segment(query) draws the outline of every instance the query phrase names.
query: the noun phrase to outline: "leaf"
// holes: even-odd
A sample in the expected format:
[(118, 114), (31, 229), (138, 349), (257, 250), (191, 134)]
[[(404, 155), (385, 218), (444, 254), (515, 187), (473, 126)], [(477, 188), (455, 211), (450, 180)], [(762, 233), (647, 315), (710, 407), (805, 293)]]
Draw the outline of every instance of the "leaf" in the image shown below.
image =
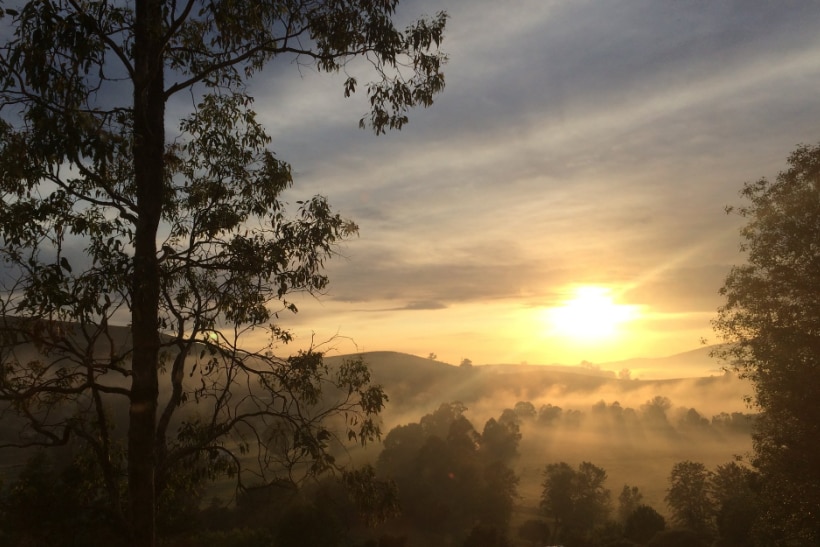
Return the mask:
[(73, 272), (69, 263), (65, 257), (61, 257), (60, 261), (60, 265), (62, 269), (63, 269), (69, 273)]

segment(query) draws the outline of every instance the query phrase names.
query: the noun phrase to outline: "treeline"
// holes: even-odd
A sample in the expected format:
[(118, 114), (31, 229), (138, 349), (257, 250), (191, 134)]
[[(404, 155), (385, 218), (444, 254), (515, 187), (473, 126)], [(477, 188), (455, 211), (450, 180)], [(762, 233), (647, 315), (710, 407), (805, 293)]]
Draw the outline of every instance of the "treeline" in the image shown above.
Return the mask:
[[(575, 467), (565, 462), (544, 462), (538, 511), (521, 520), (526, 508), (517, 508), (519, 518), (514, 518), (519, 479), (512, 471), (512, 463), (518, 455), (522, 421), (536, 421), (547, 412), (553, 417), (541, 425), (553, 424), (564, 414), (545, 404), (538, 412), (526, 401), (503, 411), (498, 418), (489, 418), (479, 432), (463, 414), (465, 407), (459, 403), (445, 404), (416, 423), (399, 426), (389, 432), (376, 465), (378, 475), (396, 482), (402, 515), (381, 525), (389, 536), (407, 539), (402, 545), (457, 545), (467, 547), (505, 547), (528, 545), (560, 544), (569, 547), (615, 547), (645, 545), (732, 546), (749, 545), (755, 505), (755, 474), (736, 460), (709, 470), (702, 463), (683, 461), (675, 464), (669, 472), (666, 501), (669, 523), (659, 510), (646, 504), (639, 488), (623, 484), (616, 501), (607, 483), (607, 470), (586, 461)], [(640, 412), (656, 420), (669, 405), (665, 398), (654, 398)], [(617, 412), (618, 405), (596, 405), (597, 412)], [(720, 416), (714, 421), (715, 427), (725, 427), (727, 418)], [(712, 427), (712, 420), (698, 421), (700, 427)]]
[(738, 412), (728, 413), (724, 412), (708, 417), (694, 408), (679, 407), (674, 409), (671, 399), (663, 396), (656, 396), (637, 408), (625, 407), (616, 401), (609, 404), (602, 400), (596, 403), (587, 411), (576, 409), (567, 409), (547, 403), (537, 407), (529, 401), (520, 401), (512, 408), (505, 409), (500, 417), (505, 420), (512, 420), (545, 428), (554, 427), (575, 428), (588, 427), (601, 432), (610, 431), (620, 438), (628, 439), (637, 434), (645, 433), (674, 435), (691, 433), (706, 434), (716, 436), (734, 434), (751, 435), (755, 415)]
[[(395, 427), (384, 436), (382, 449), (374, 463), (335, 476), (326, 475), (297, 489), (290, 486), (240, 489), (230, 500), (214, 498), (206, 468), (180, 470), (161, 502), (157, 516), (162, 545), (169, 547), (225, 546), (230, 547), (410, 547), (433, 545), (464, 547), (517, 547), (561, 544), (570, 547), (657, 545), (748, 545), (755, 504), (755, 474), (733, 461), (709, 471), (703, 464), (687, 461), (676, 463), (669, 473), (665, 508), (648, 506), (639, 487), (623, 484), (615, 497), (605, 469), (586, 460), (576, 467), (563, 461), (542, 461), (539, 507), (521, 507), (519, 493), (521, 481), (515, 470), (523, 432), (538, 428), (572, 427), (607, 416), (615, 427), (639, 427), (658, 432), (683, 430), (689, 427), (741, 431), (750, 426), (748, 415), (718, 415), (709, 420), (689, 408), (670, 420), (670, 401), (658, 396), (636, 410), (600, 401), (587, 414), (546, 404), (538, 408), (528, 402), (520, 402), (477, 427), (465, 415), (466, 407), (460, 403), (444, 404), (414, 422)], [(69, 464), (59, 463), (42, 452), (33, 458), (18, 477), (0, 490), (0, 545), (112, 546), (124, 543), (105, 504), (106, 492), (93, 459), (77, 451)]]
[[(645, 503), (640, 488), (624, 484), (615, 502), (612, 498), (612, 491), (606, 486), (607, 474), (604, 469), (586, 461), (575, 468), (564, 462), (549, 464), (545, 467), (540, 508), (546, 520), (529, 520), (518, 528), (518, 535), (534, 542), (548, 540), (559, 541), (568, 546), (634, 547), (644, 545), (657, 547), (666, 546), (749, 546), (752, 542), (752, 524), (756, 515), (756, 473), (735, 461), (719, 465), (712, 471), (700, 462), (682, 461), (674, 464), (668, 478), (668, 488), (665, 500), (670, 516), (669, 522), (657, 509)], [(537, 538), (533, 532), (540, 529)]]
[[(397, 492), (392, 482), (376, 480), (371, 465), (339, 475), (327, 474), (298, 488), (284, 482), (276, 486), (248, 487), (236, 492), (230, 502), (209, 495), (207, 479), (194, 473), (181, 472), (174, 477), (174, 487), (165, 490), (157, 509), (158, 546), (163, 547), (192, 547), (367, 546), (366, 538), (359, 541), (377, 523), (398, 512)], [(40, 452), (31, 458), (15, 480), (0, 486), (0, 546), (55, 547), (131, 547), (131, 542), (120, 526), (92, 459), (80, 455), (67, 464), (52, 457), (54, 452)]]

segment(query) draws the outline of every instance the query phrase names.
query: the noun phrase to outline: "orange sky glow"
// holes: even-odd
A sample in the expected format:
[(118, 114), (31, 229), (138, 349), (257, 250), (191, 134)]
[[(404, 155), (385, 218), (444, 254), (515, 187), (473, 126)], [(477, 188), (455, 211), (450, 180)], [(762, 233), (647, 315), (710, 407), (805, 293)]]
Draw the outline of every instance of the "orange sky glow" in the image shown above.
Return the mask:
[(411, 111), (404, 129), (379, 137), (355, 127), (368, 108), (366, 94), (345, 99), (341, 90), (348, 75), (365, 82), (372, 76), (367, 62), (348, 64), (344, 74), (331, 75), (281, 64), (248, 83), (261, 119), (272, 136), (271, 148), (294, 168), (294, 185), (288, 196), (290, 204), (315, 194), (325, 195), (336, 211), (360, 225), (359, 236), (344, 243), (327, 265), (330, 285), (321, 297), (294, 296), (299, 314), (281, 313), (280, 325), (293, 331), (297, 339), (282, 354), (336, 337), (326, 348), (340, 354), (382, 350), (398, 351), (457, 364), (466, 357), (476, 364), (603, 363), (638, 357), (666, 357), (718, 342), (710, 326), (722, 301), (718, 292), (732, 265), (744, 262), (739, 247), (740, 218), (724, 213), (726, 205), (738, 205), (743, 182), (775, 177), (796, 145), (819, 141), (820, 4), (787, 0), (786, 4), (760, 0), (739, 3), (522, 1), (512, 11), (505, 2), (486, 0), (418, 0), (399, 10), (398, 19), (445, 10), (450, 14), (443, 48), (448, 54), (445, 89), (430, 108)]

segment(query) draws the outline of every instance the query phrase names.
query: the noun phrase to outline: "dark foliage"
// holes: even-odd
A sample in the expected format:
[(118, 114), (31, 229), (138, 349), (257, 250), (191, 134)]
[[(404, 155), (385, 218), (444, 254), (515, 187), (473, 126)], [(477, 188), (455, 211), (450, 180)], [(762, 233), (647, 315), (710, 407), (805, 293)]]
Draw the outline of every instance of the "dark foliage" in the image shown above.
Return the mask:
[[(357, 426), (339, 434), (345, 439), (368, 440), (379, 436), (372, 418), (386, 400), (360, 368), (344, 378), (329, 379), (318, 352), (281, 359), (273, 357), (273, 347), (290, 339), (289, 332), (276, 325), (278, 311), (297, 309), (286, 297), (294, 291), (320, 292), (328, 283), (323, 267), (338, 241), (355, 233), (356, 225), (333, 213), (323, 196), (304, 200), (291, 219), (281, 197), (292, 181), (290, 166), (267, 148), (271, 140), (256, 120), (246, 81), (274, 60), (309, 65), (321, 72), (342, 72), (352, 58), (363, 58), (373, 67), (376, 79), (365, 86), (371, 109), (359, 121), (379, 134), (405, 125), (409, 108), (429, 105), (444, 86), (442, 40), (447, 15), (442, 12), (398, 30), (393, 21), (399, 1), (188, 1), (30, 0), (15, 9), (0, 8), (0, 249), (4, 270), (0, 298), (0, 402), (28, 423), (20, 445), (56, 446), (81, 437), (97, 457), (110, 506), (135, 545), (154, 546), (160, 506), (177, 467), (194, 451), (205, 454), (242, 483), (248, 449), (255, 450), (262, 480), (295, 480), (335, 466), (327, 447), (334, 436), (323, 423), (328, 414), (353, 418)], [(129, 409), (124, 469), (115, 468), (110, 417), (111, 398)], [(192, 113), (180, 115), (175, 134), (167, 136), (166, 107), (180, 93), (193, 98)], [(353, 407), (317, 408), (325, 383), (336, 383)], [(238, 338), (253, 329), (269, 329), (271, 345), (261, 350), (242, 348)], [(110, 325), (130, 321), (130, 344), (115, 345)], [(201, 401), (202, 420), (178, 414), (180, 407)], [(23, 359), (13, 351), (27, 344), (40, 351), (36, 359)], [(347, 76), (342, 87), (346, 97), (356, 92), (360, 82)], [(232, 392), (251, 385), (260, 387), (232, 398)], [(127, 488), (121, 492), (119, 471), (125, 471)]]
[(642, 544), (647, 542), (657, 533), (663, 531), (666, 527), (666, 523), (664, 517), (651, 507), (646, 505), (639, 505), (627, 518), (624, 525), (624, 533), (625, 537), (635, 542)]
[(462, 547), (509, 547), (510, 545), (505, 535), (504, 531), (500, 530), (494, 526), (482, 524), (478, 524), (472, 529), (462, 545)]
[(476, 522), (505, 534), (512, 511), (518, 479), (507, 464), (516, 452), (520, 435), (514, 425), (505, 425), (491, 419), (485, 428), (485, 434), (479, 434), (463, 414), (465, 407), (459, 403), (443, 404), (434, 413), (424, 416), (419, 423), (400, 426), (390, 431), (384, 441), (384, 449), (378, 458), (377, 469), (381, 476), (395, 480), (402, 510), (402, 519), (408, 527), (420, 529), (437, 536), (448, 534), (464, 537)]
[(820, 545), (820, 399), (817, 395), (820, 373), (820, 247), (820, 145), (797, 147), (788, 160), (789, 168), (772, 181), (764, 179), (744, 185), (742, 195), (749, 203), (735, 210), (747, 221), (741, 232), (741, 247), (747, 254), (747, 263), (731, 269), (720, 292), (726, 299), (713, 325), (727, 343), (716, 354), (729, 365), (754, 383), (754, 396), (750, 401), (761, 413), (754, 430), (754, 466), (760, 473), (761, 487), (760, 510), (754, 538), (764, 545)]
[(551, 517), (555, 523), (555, 535), (558, 539), (580, 541), (591, 536), (596, 527), (604, 524), (610, 510), (610, 491), (605, 488), (606, 474), (605, 470), (588, 462), (582, 462), (576, 470), (564, 462), (546, 465), (542, 487), (541, 506), (547, 516)]
[(669, 478), (670, 485), (666, 495), (665, 499), (672, 512), (672, 518), (674, 523), (682, 528), (689, 528), (703, 535), (711, 534), (713, 527), (713, 519), (715, 511), (715, 503), (710, 494), (710, 483), (712, 479), (712, 473), (700, 462), (682, 461), (674, 465)]
[(691, 530), (677, 529), (659, 532), (645, 545), (648, 547), (708, 547), (709, 542), (705, 540), (697, 533)]
[(0, 545), (51, 545), (59, 547), (114, 546), (126, 544), (118, 530), (116, 515), (107, 504), (106, 494), (99, 478), (99, 472), (93, 468), (93, 461), (79, 457), (67, 466), (59, 467), (42, 451), (30, 459), (16, 480), (0, 493)]
[(539, 547), (547, 542), (550, 536), (550, 529), (547, 523), (539, 519), (529, 519), (518, 526), (518, 536), (522, 539), (531, 543), (535, 546), (539, 546)]

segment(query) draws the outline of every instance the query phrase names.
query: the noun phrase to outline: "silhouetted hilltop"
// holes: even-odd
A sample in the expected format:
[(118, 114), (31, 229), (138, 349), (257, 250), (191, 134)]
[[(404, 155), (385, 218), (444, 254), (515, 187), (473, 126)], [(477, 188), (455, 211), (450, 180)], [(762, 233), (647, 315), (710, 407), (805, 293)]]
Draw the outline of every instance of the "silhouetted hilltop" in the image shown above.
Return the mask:
[[(443, 402), (459, 401), (471, 407), (478, 406), (496, 412), (519, 401), (530, 401), (537, 405), (546, 403), (559, 404), (574, 408), (581, 408), (601, 400), (638, 406), (658, 395), (668, 397), (678, 406), (715, 407), (715, 411), (743, 410), (742, 396), (749, 393), (749, 385), (735, 376), (717, 371), (717, 364), (709, 356), (709, 347), (664, 358), (644, 358), (598, 364), (586, 364), (577, 366), (521, 364), (513, 365), (479, 365), (464, 367), (402, 353), (385, 351), (327, 357), (326, 361), (332, 368), (346, 359), (361, 356), (370, 368), (374, 382), (383, 385), (390, 398), (386, 419), (414, 412), (430, 412)], [(647, 374), (653, 370), (660, 379), (636, 379), (616, 376), (623, 368)], [(710, 364), (713, 374), (709, 375)]]

